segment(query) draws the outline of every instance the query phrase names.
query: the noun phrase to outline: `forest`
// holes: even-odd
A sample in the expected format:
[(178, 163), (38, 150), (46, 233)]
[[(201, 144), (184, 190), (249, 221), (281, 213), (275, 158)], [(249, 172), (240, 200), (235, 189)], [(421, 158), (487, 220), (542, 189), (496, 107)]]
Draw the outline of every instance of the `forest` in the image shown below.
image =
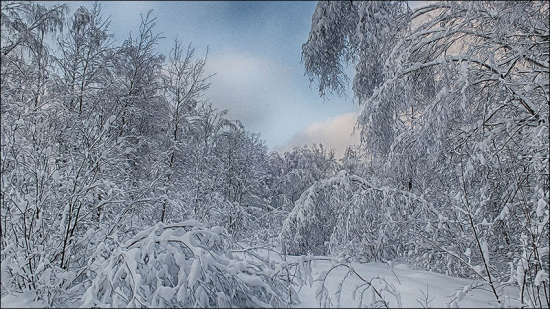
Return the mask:
[[(548, 308), (550, 302), (549, 221), (550, 175), (549, 167), (550, 47), (549, 4), (545, 1), (434, 1), (411, 9), (407, 1), (319, 1), (311, 20), (311, 29), (302, 47), (302, 65), (319, 96), (342, 95), (350, 82), (355, 99), (363, 108), (356, 125), (361, 137), (361, 146), (349, 146), (341, 160), (322, 144), (305, 145), (284, 153), (270, 151), (258, 133), (247, 130), (241, 122), (227, 119), (227, 110), (218, 110), (205, 94), (213, 79), (205, 71), (208, 55), (196, 55), (193, 45), (175, 39), (169, 55), (159, 54), (155, 12), (142, 13), (140, 26), (122, 44), (116, 45), (100, 3), (76, 8), (71, 15), (67, 4), (1, 1), (1, 298), (23, 295), (43, 307), (292, 307), (306, 304), (303, 286), (315, 287), (313, 303), (318, 307), (350, 307), (340, 295), (353, 288), (353, 299), (368, 307), (430, 307), (429, 297), (409, 304), (401, 300), (398, 285), (389, 282), (391, 275), (369, 279), (358, 269), (367, 263), (406, 264), (417, 269), (473, 282), (459, 291), (450, 290), (444, 304), (455, 308), (473, 288), (486, 291), (491, 306)], [(328, 280), (333, 269), (342, 270), (342, 278)], [(344, 286), (353, 276), (360, 284), (354, 288)], [(311, 272), (326, 262), (327, 272)], [(352, 66), (355, 75), (347, 76), (347, 66)]]

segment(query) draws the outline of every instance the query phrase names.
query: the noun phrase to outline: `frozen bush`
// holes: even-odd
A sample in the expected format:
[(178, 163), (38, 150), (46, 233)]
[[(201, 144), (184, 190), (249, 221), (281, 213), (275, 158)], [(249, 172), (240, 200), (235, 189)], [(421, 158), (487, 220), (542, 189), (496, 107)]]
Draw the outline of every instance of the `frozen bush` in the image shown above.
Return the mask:
[(277, 263), (240, 254), (233, 255), (229, 250), (225, 231), (222, 227), (205, 228), (200, 222), (189, 220), (185, 222), (167, 225), (160, 223), (139, 233), (122, 245), (114, 249), (108, 258), (103, 259), (99, 256), (91, 262), (90, 269), (96, 273), (82, 298), (82, 307), (99, 306), (126, 307), (253, 307), (289, 307), (289, 302), (286, 296), (289, 290), (288, 281), (285, 281), (284, 272), (276, 271)]

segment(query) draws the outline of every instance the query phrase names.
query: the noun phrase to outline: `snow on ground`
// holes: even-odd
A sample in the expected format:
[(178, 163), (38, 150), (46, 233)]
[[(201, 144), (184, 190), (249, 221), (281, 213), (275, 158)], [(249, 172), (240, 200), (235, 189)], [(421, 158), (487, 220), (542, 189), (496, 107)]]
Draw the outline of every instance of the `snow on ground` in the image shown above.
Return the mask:
[(45, 308), (46, 306), (45, 302), (38, 301), (34, 301), (32, 295), (28, 294), (14, 293), (16, 294), (9, 294), (3, 295), (0, 299), (0, 304), (2, 308)]
[[(413, 269), (407, 264), (397, 264), (391, 267), (388, 263), (371, 262), (367, 263), (354, 263), (349, 264), (359, 276), (366, 280), (378, 277), (384, 280), (395, 288), (397, 297), (384, 290), (381, 293), (390, 308), (421, 308), (425, 307), (436, 308), (452, 307), (475, 308), (498, 307), (494, 296), (490, 290), (488, 285), (476, 280), (458, 278), (421, 270)], [(335, 294), (338, 285), (350, 270), (347, 266), (340, 265), (332, 269), (337, 264), (325, 257), (316, 257), (327, 260), (314, 260), (311, 264), (311, 273), (313, 280), (311, 286), (305, 285), (296, 290), (301, 302), (292, 307), (297, 308), (321, 308), (316, 296), (320, 281), (316, 280), (322, 272), (328, 273), (325, 282), (330, 299), (327, 303), (328, 307), (338, 307)], [(353, 298), (353, 292), (357, 285), (364, 283), (357, 276), (352, 274), (346, 278), (342, 286), (339, 307), (348, 308), (360, 308), (361, 288)], [(32, 295), (16, 294), (9, 294), (1, 296), (1, 307), (29, 308), (46, 307), (44, 302), (33, 301)], [(519, 291), (514, 287), (506, 287), (503, 294), (505, 299), (504, 307), (519, 307), (520, 303), (516, 299)], [(373, 295), (372, 289), (365, 291), (362, 306), (372, 307), (371, 302)], [(380, 291), (385, 283), (381, 280), (375, 278), (371, 283)], [(279, 256), (266, 252), (263, 256), (282, 262)], [(298, 262), (301, 257), (287, 256), (287, 262)]]
[[(414, 270), (405, 264), (399, 264), (391, 267), (386, 263), (352, 263), (351, 265), (356, 272), (367, 281), (377, 276), (384, 279), (395, 287), (401, 299), (401, 307), (406, 308), (421, 308), (425, 307), (438, 308), (451, 307), (455, 304), (462, 308), (467, 307), (483, 308), (490, 307), (499, 307), (488, 285), (477, 281), (453, 277), (421, 270)], [(352, 296), (354, 288), (363, 282), (354, 275), (347, 278), (343, 285), (340, 301), (340, 307), (349, 308), (357, 308), (360, 302), (359, 291), (354, 300)], [(297, 308), (319, 308), (320, 304), (316, 299), (316, 290), (319, 282), (314, 282), (311, 287), (306, 285), (301, 288), (298, 293), (301, 303), (293, 307)], [(337, 285), (348, 272), (348, 268), (340, 265), (329, 273), (326, 280), (326, 286), (332, 297), (331, 307), (337, 307), (335, 294)], [(520, 302), (514, 301), (518, 294), (517, 289), (508, 287), (504, 290), (505, 302), (504, 307), (518, 307)], [(316, 261), (312, 266), (312, 275), (315, 280), (321, 271), (329, 271), (333, 264), (329, 261)], [(390, 308), (400, 307), (397, 299), (387, 291), (382, 294), (388, 302)], [(363, 306), (369, 304), (372, 298), (372, 291), (367, 291), (364, 297)], [(380, 289), (382, 282), (374, 279), (373, 284)], [(459, 303), (451, 303), (460, 298)], [(476, 287), (472, 289), (465, 286)]]

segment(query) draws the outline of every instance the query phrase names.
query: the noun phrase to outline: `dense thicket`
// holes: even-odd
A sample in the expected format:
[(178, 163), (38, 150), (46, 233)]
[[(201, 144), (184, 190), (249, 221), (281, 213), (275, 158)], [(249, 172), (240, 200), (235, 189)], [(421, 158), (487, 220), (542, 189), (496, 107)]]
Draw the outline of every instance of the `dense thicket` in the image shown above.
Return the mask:
[[(294, 263), (286, 262), (286, 254), (331, 255), (358, 262), (402, 259), (433, 271), (483, 280), (502, 306), (506, 297), (501, 288), (512, 285), (519, 289), (518, 299), (526, 306), (545, 307), (549, 301), (549, 49), (548, 2), (432, 2), (413, 10), (404, 2), (335, 1), (318, 3), (309, 37), (303, 48), (303, 61), (310, 80), (319, 82), (319, 94), (342, 93), (346, 86), (345, 64), (354, 65), (353, 91), (364, 110), (358, 119), (363, 144), (358, 148), (348, 148), (342, 161), (321, 145), (299, 147), (283, 154), (269, 153), (258, 134), (247, 131), (239, 121), (230, 120), (205, 97), (212, 78), (204, 73), (208, 55), (196, 57), (192, 46), (185, 48), (177, 39), (167, 56), (155, 50), (160, 39), (151, 12), (143, 16), (138, 32), (117, 45), (97, 3), (90, 8), (81, 6), (68, 16), (68, 5), (45, 6), (34, 2), (1, 2), (1, 230), (1, 293), (24, 292), (52, 306), (69, 305), (100, 306), (288, 306), (298, 301), (292, 285), (311, 281), (311, 256)], [(265, 245), (268, 251), (280, 244), (278, 259), (266, 258), (250, 245)]]
[[(176, 40), (169, 55), (162, 55), (155, 48), (161, 38), (154, 30), (155, 21), (150, 12), (144, 16), (135, 37), (131, 35), (119, 45), (114, 42), (99, 5), (78, 8), (68, 17), (68, 5), (47, 6), (33, 2), (2, 2), (1, 13), (1, 193), (2, 290), (33, 293), (52, 307), (77, 298), (92, 284), (92, 290), (104, 280), (98, 268), (101, 261), (113, 261), (130, 248), (118, 246), (146, 227), (195, 219), (205, 224), (203, 235), (210, 227), (221, 226), (226, 232), (220, 255), (224, 255), (240, 240), (266, 245), (275, 237), (283, 220), (302, 191), (315, 181), (331, 175), (339, 168), (339, 162), (321, 146), (298, 148), (281, 156), (277, 153), (270, 154), (259, 136), (246, 130), (240, 122), (226, 119), (226, 112), (216, 110), (205, 96), (211, 78), (205, 74), (206, 56), (197, 58), (191, 46), (185, 48)], [(234, 275), (218, 293), (237, 287), (244, 298), (237, 303), (246, 306), (263, 302), (282, 305), (278, 292), (249, 292), (254, 288)], [(96, 305), (115, 301), (107, 291), (88, 290), (87, 301)], [(137, 304), (141, 300), (152, 306), (160, 304), (157, 298), (128, 300), (123, 297), (115, 303)], [(184, 306), (205, 304), (202, 296), (188, 296)], [(158, 255), (167, 250), (176, 256), (170, 244), (160, 242)], [(217, 304), (224, 299), (209, 299), (206, 304)], [(186, 256), (186, 261), (192, 263), (194, 256)], [(270, 287), (278, 290), (277, 281)]]
[[(352, 90), (364, 109), (357, 122), (362, 129), (362, 145), (369, 158), (373, 185), (362, 188), (349, 187), (355, 178), (348, 176), (328, 179), (338, 184), (329, 188), (322, 182), (311, 188), (288, 220), (301, 219), (300, 213), (315, 210), (317, 214), (329, 208), (319, 194), (341, 194), (350, 210), (330, 210), (339, 214), (361, 214), (350, 216), (324, 237), (352, 244), (347, 247), (350, 255), (362, 254), (365, 247), (376, 248), (368, 253), (375, 259), (381, 251), (386, 259), (402, 257), (435, 271), (480, 278), (488, 282), (498, 301), (503, 301), (498, 286), (518, 284), (522, 302), (530, 306), (547, 306), (549, 299), (548, 265), (549, 217), (549, 31), (547, 2), (431, 2), (412, 11), (405, 2), (319, 2), (313, 17), (310, 35), (303, 47), (303, 57), (306, 70), (312, 81), (318, 81), (320, 94), (331, 91), (341, 92), (347, 79), (343, 67), (347, 62), (356, 67)], [(289, 224), (282, 233), (299, 239), (299, 227)], [(378, 233), (358, 233), (363, 226), (373, 222)], [(297, 224), (308, 231), (316, 223), (307, 217)], [(330, 251), (329, 243), (318, 242), (324, 251)], [(314, 249), (303, 248), (292, 252), (301, 253)]]

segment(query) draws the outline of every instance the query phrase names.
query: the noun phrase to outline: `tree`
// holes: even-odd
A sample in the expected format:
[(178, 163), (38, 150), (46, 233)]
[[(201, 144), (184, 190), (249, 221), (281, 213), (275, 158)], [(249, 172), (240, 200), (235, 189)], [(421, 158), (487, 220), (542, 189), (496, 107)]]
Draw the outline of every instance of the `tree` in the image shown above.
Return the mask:
[(383, 72), (385, 57), (400, 34), (399, 30), (406, 24), (407, 20), (403, 18), (407, 8), (405, 1), (365, 1), (359, 2), (333, 1), (319, 1), (312, 19), (312, 25), (307, 42), (302, 47), (302, 59), (311, 82), (317, 81), (319, 93), (322, 97), (328, 92), (344, 93), (349, 79), (345, 72), (344, 65), (355, 63), (355, 74), (353, 82), (353, 89), (356, 95), (360, 99), (371, 94), (374, 88), (380, 85), (383, 80)]
[(229, 127), (218, 135), (213, 155), (217, 158), (218, 165), (217, 170), (225, 172), (218, 174), (219, 187), (216, 191), (220, 192), (225, 200), (227, 207), (220, 212), (217, 224), (227, 227), (228, 231), (236, 239), (242, 239), (250, 236), (259, 236), (259, 232), (253, 235), (252, 230), (258, 231), (263, 229), (262, 220), (271, 210), (269, 203), (269, 189), (267, 185), (268, 174), (267, 161), (267, 148), (259, 138), (259, 135), (246, 131), (244, 127), (240, 122), (236, 121), (234, 126)]
[[(291, 206), (297, 200), (304, 191), (316, 181), (332, 176), (341, 168), (334, 157), (334, 151), (329, 151), (320, 144), (318, 145), (314, 144), (311, 146), (296, 147), (291, 151), (285, 153), (281, 159), (278, 154), (272, 154), (272, 158), (276, 164), (283, 164), (277, 172), (277, 176), (271, 186), (273, 191), (272, 196), (282, 196), (276, 200), (283, 201), (287, 201)], [(274, 204), (273, 207), (278, 208), (282, 204)], [(282, 160), (282, 162), (278, 163), (277, 160)]]
[(69, 89), (63, 89), (68, 93), (67, 108), (72, 111), (76, 107), (80, 117), (85, 110), (89, 112), (107, 107), (103, 106), (92, 105), (87, 99), (106, 89), (113, 80), (113, 60), (114, 49), (112, 45), (112, 36), (108, 31), (110, 20), (103, 21), (99, 3), (95, 2), (90, 12), (85, 6), (79, 7), (74, 14), (67, 35), (59, 40), (60, 57), (57, 59), (61, 70), (62, 82)]
[[(321, 89), (339, 89), (342, 78), (341, 62), (355, 60), (354, 94), (366, 106), (357, 121), (362, 129), (362, 142), (382, 182), (394, 187), (408, 188), (438, 207), (438, 212), (426, 213), (426, 219), (438, 229), (417, 230), (424, 242), (438, 251), (443, 249), (444, 255), (427, 254), (430, 261), (420, 262), (439, 271), (482, 277), (493, 289), (496, 299), (501, 300), (492, 282), (510, 277), (515, 279), (521, 287), (521, 300), (533, 306), (543, 306), (548, 303), (548, 282), (535, 280), (538, 274), (548, 273), (546, 254), (539, 254), (540, 244), (548, 242), (548, 108), (549, 31), (547, 22), (548, 4), (544, 2), (436, 2), (410, 11), (395, 3), (385, 3), (377, 7), (394, 5), (394, 10), (368, 15), (376, 4), (332, 3), (318, 5), (314, 18), (310, 37), (302, 50), (307, 73), (319, 79)], [(387, 41), (381, 41), (376, 20), (396, 21)], [(335, 37), (318, 35), (324, 28), (337, 29)], [(517, 264), (517, 272), (510, 275), (508, 263)], [(466, 257), (458, 252), (470, 252), (469, 247), (477, 253)], [(379, 54), (372, 59), (368, 56), (373, 50)], [(353, 41), (354, 37), (361, 37), (364, 41)], [(327, 63), (336, 59), (341, 64)], [(364, 22), (355, 16), (365, 16)]]
[[(180, 41), (175, 39), (174, 44), (169, 57), (169, 64), (163, 73), (164, 96), (168, 102), (170, 128), (168, 130), (169, 137), (165, 137), (170, 143), (167, 161), (167, 184), (172, 185), (172, 177), (176, 174), (174, 171), (176, 167), (183, 168), (182, 162), (176, 162), (176, 158), (180, 158), (177, 154), (185, 144), (185, 137), (182, 136), (190, 124), (191, 117), (195, 116), (200, 102), (201, 98), (210, 85), (209, 80), (212, 75), (204, 77), (204, 70), (206, 62), (206, 57), (193, 62), (194, 53), (194, 49), (189, 46), (185, 55), (182, 59), (182, 49)], [(163, 201), (161, 221), (165, 220), (167, 201)], [(172, 189), (172, 193), (178, 190)]]
[(283, 224), (279, 239), (282, 251), (286, 254), (297, 255), (307, 254), (322, 255), (335, 255), (364, 262), (371, 260), (377, 261), (388, 260), (403, 256), (410, 251), (420, 249), (414, 239), (410, 237), (409, 231), (417, 229), (421, 226), (425, 217), (423, 213), (430, 211), (437, 212), (428, 202), (421, 197), (407, 191), (399, 190), (384, 186), (379, 187), (361, 177), (342, 170), (330, 178), (317, 181), (302, 194)]
[(2, 36), (2, 220), (2, 267), (3, 274), (9, 274), (9, 280), (2, 282), (2, 287), (35, 293), (37, 297), (44, 299), (52, 307), (74, 297), (74, 288), (84, 281), (88, 250), (113, 231), (115, 225), (124, 230), (131, 221), (119, 225), (121, 217), (128, 208), (137, 203), (147, 194), (146, 187), (132, 198), (133, 188), (128, 186), (127, 159), (128, 149), (127, 136), (120, 136), (115, 124), (124, 111), (112, 92), (117, 88), (112, 77), (114, 64), (111, 60), (114, 53), (108, 46), (108, 34), (106, 24), (101, 21), (100, 7), (96, 4), (91, 12), (84, 8), (77, 10), (70, 24), (68, 37), (62, 37), (60, 33), (60, 55), (50, 50), (45, 36), (61, 28), (65, 6), (55, 6), (50, 9), (34, 3), (2, 3), (2, 19), (8, 36)]
[(57, 111), (59, 101), (45, 90), (53, 83), (49, 75), (52, 71), (51, 54), (45, 42), (49, 35), (58, 32), (62, 27), (66, 6), (55, 6), (50, 9), (38, 4), (27, 2), (2, 2), (1, 79), (2, 138), (1, 149), (1, 167), (2, 249), (2, 264), (12, 266), (17, 262), (21, 266), (10, 270), (12, 275), (8, 284), (13, 284), (23, 290), (43, 289), (42, 285), (47, 283), (39, 280), (44, 270), (43, 261), (46, 255), (43, 248), (52, 243), (51, 224), (58, 219), (52, 212), (59, 209), (55, 206), (57, 197), (52, 193), (58, 185), (54, 179), (57, 177), (55, 163), (56, 154), (55, 141), (50, 131), (58, 131), (59, 124), (48, 117), (48, 113)]
[(43, 101), (41, 97), (45, 95), (45, 85), (47, 78), (46, 70), (51, 63), (50, 52), (45, 42), (47, 36), (62, 31), (64, 21), (64, 17), (68, 7), (67, 5), (57, 5), (51, 8), (27, 2), (5, 2), (2, 6), (2, 33), (4, 38), (2, 46), (2, 63), (6, 63), (8, 66), (2, 66), (3, 70), (8, 70), (10, 64), (14, 65), (21, 64), (25, 56), (25, 51), (32, 62), (32, 66), (28, 67), (32, 72), (26, 72), (26, 81), (32, 81), (27, 90), (33, 97), (33, 107), (36, 109), (40, 107)]

